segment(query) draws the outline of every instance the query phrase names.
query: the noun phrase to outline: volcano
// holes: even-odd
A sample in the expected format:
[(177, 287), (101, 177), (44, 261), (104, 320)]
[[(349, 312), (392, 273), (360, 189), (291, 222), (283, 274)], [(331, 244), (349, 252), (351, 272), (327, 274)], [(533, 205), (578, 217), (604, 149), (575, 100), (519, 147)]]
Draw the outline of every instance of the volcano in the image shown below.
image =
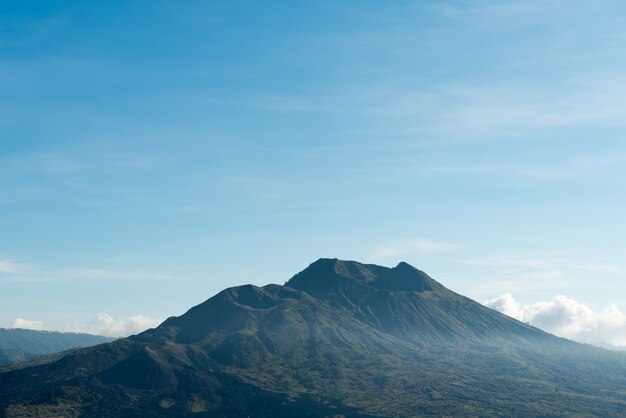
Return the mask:
[(280, 417), (531, 416), (624, 416), (626, 409), (626, 355), (562, 339), (506, 316), (446, 288), (425, 273), (403, 262), (392, 268), (335, 259), (320, 259), (282, 285), (271, 284), (263, 287), (247, 285), (226, 289), (180, 316), (167, 319), (160, 326), (131, 337), (85, 349), (79, 349), (45, 361), (8, 370), (0, 374), (0, 410), (5, 416), (132, 417), (167, 416), (220, 417), (235, 416)]

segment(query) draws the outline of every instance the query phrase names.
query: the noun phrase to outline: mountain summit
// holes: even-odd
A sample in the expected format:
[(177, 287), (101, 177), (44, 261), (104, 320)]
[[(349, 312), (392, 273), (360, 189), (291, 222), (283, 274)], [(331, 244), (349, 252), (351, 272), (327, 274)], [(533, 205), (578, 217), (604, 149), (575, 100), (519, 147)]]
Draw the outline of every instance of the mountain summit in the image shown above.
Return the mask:
[(346, 416), (363, 417), (443, 415), (474, 416), (621, 416), (626, 407), (626, 357), (555, 337), (485, 307), (442, 286), (425, 273), (403, 262), (392, 268), (335, 259), (320, 259), (282, 285), (242, 286), (226, 289), (180, 316), (170, 318), (156, 328), (125, 339), (68, 354), (56, 361), (0, 374), (0, 411), (9, 416), (207, 416)]
[(439, 290), (444, 288), (423, 272), (403, 262), (399, 263), (395, 268), (390, 268), (368, 264), (363, 264), (353, 261), (346, 261), (335, 259), (319, 259), (303, 271), (293, 277), (286, 285), (293, 288), (298, 289), (317, 296), (347, 288), (356, 287), (379, 289), (393, 291), (413, 291), (417, 292)]

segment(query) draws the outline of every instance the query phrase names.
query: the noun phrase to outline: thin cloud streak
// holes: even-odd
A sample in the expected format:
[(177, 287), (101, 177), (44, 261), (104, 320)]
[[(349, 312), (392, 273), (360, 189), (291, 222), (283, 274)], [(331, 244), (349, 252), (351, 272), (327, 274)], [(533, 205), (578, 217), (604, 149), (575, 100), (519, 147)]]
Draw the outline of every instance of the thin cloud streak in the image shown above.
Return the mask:
[(563, 257), (563, 255), (540, 254), (527, 256), (515, 255), (500, 255), (477, 258), (462, 261), (463, 265), (480, 267), (481, 275), (480, 284), (472, 284), (464, 286), (466, 290), (482, 299), (491, 294), (502, 294), (510, 292), (527, 295), (551, 291), (555, 293), (560, 292), (565, 288), (578, 292), (584, 292), (584, 284), (580, 279), (592, 275), (599, 281), (615, 280), (623, 277), (625, 271), (622, 266), (603, 262), (605, 260)]
[(147, 280), (170, 280), (171, 276), (163, 273), (153, 272), (147, 269), (112, 269), (92, 267), (90, 268), (77, 268), (63, 269), (39, 267), (23, 263), (17, 263), (9, 259), (0, 260), (0, 281), (9, 282), (42, 282), (61, 281), (84, 280), (132, 280), (136, 281)]
[(571, 259), (548, 256), (534, 257), (510, 256), (489, 256), (482, 258), (467, 260), (466, 263), (473, 265), (496, 268), (531, 269), (564, 269), (583, 270), (607, 273), (619, 274), (624, 272), (623, 268), (618, 266), (587, 261), (579, 261)]
[(458, 247), (459, 246), (449, 243), (441, 242), (424, 239), (410, 239), (408, 240), (400, 240), (391, 242), (375, 249), (372, 254), (372, 258), (376, 260), (384, 260), (402, 255), (428, 253), (438, 253), (450, 251)]
[(26, 264), (22, 263), (9, 259), (2, 259), (0, 262), (0, 274), (24, 274), (32, 270), (30, 266)]

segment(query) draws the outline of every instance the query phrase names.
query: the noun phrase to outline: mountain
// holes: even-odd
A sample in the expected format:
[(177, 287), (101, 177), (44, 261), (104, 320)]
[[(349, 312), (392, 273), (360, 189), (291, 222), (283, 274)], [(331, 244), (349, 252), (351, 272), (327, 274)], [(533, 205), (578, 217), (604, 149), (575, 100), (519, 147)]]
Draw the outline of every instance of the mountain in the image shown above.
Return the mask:
[(67, 333), (47, 331), (39, 331), (23, 329), (8, 329), (0, 328), (0, 366), (8, 364), (12, 364), (33, 359), (48, 354), (57, 353), (74, 348), (87, 347), (103, 343), (112, 341), (112, 338), (81, 333)]
[(621, 417), (626, 409), (626, 355), (561, 339), (508, 317), (449, 290), (424, 273), (403, 262), (393, 268), (332, 259), (320, 259), (282, 286), (273, 284), (262, 287), (247, 285), (227, 289), (180, 316), (169, 318), (158, 327), (134, 336), (94, 347), (77, 350), (49, 363), (16, 369), (0, 374), (0, 412), (8, 416), (58, 416), (115, 417), (178, 416), (218, 417), (235, 416), (275, 417), (340, 416), (348, 417), (439, 416), (576, 416)]

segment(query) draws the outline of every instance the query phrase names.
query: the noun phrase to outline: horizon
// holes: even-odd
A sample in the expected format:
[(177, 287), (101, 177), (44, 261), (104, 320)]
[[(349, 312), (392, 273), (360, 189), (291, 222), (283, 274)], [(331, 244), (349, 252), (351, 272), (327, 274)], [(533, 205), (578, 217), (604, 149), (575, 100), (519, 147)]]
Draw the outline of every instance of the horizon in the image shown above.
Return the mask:
[(626, 345), (626, 246), (620, 238), (626, 234), (625, 128), (626, 3), (584, 1), (571, 8), (558, 1), (399, 2), (390, 4), (363, 1), (296, 3), (213, 2), (115, 1), (102, 5), (72, 1), (7, 2), (0, 7), (0, 244), (0, 325), (108, 334), (137, 332), (197, 305), (223, 289), (243, 284), (282, 283), (317, 257), (329, 256), (389, 266), (404, 260), (452, 290), (544, 330), (578, 341)]

